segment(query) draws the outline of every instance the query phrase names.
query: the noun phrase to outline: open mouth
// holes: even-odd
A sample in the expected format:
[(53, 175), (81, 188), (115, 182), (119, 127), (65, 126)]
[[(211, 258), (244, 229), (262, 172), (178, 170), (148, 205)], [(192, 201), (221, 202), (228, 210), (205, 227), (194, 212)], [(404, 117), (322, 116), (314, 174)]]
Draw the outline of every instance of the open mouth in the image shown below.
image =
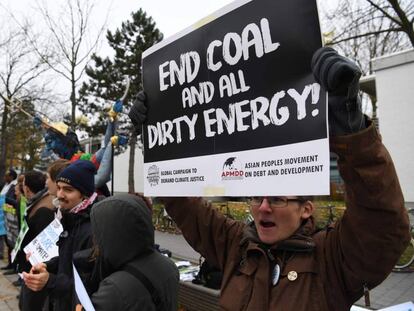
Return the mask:
[(269, 221), (261, 220), (260, 223), (261, 226), (265, 228), (270, 228), (275, 226), (275, 223), (271, 221)]

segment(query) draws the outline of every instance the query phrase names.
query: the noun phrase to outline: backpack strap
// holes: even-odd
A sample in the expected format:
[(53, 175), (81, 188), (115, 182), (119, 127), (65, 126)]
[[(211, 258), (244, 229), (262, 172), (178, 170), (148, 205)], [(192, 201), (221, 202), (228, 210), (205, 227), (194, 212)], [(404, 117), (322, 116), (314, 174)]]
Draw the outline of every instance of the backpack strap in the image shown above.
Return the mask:
[(156, 310), (160, 311), (163, 310), (163, 303), (157, 291), (150, 280), (140, 271), (136, 268), (131, 266), (126, 266), (122, 269), (132, 275), (141, 282), (150, 294), (153, 302), (156, 307)]

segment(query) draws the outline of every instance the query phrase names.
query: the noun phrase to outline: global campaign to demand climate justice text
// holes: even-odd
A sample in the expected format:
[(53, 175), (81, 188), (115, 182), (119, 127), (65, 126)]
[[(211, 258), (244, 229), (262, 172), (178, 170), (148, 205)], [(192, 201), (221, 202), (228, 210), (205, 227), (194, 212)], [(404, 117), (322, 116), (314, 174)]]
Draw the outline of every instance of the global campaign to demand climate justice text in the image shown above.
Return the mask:
[(208, 23), (196, 25), (144, 52), (143, 59), (144, 87), (148, 97), (148, 121), (144, 130), (144, 154), (145, 194), (150, 195), (225, 195), (229, 196), (271, 194), (327, 194), (329, 190), (329, 151), (326, 120), (326, 94), (314, 80), (310, 70), (310, 60), (313, 53), (321, 44), (321, 38), (316, 3), (312, 1), (296, 0), (282, 5), (269, 0), (259, 1), (239, 1), (226, 7), (207, 18)]

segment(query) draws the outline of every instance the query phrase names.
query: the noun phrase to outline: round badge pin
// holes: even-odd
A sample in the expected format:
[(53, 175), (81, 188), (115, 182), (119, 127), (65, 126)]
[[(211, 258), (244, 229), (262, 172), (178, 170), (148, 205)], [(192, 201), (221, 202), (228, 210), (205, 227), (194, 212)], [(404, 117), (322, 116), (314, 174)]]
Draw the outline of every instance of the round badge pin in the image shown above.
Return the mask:
[(287, 276), (288, 280), (291, 281), (295, 281), (297, 279), (298, 275), (296, 271), (290, 271)]

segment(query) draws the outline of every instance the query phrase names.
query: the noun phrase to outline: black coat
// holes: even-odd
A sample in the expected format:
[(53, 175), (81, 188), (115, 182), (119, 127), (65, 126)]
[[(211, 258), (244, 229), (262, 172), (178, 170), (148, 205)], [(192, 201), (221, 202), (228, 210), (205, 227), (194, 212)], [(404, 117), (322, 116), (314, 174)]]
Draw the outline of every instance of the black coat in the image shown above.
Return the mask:
[(49, 274), (49, 278), (46, 287), (49, 291), (50, 296), (54, 302), (55, 311), (74, 310), (76, 305), (72, 263), (74, 253), (91, 247), (92, 243), (91, 235), (90, 212), (92, 205), (77, 214), (73, 214), (66, 212), (62, 213), (62, 217), (61, 222), (64, 230), (61, 234), (57, 243), (59, 247), (59, 256), (52, 259), (46, 263)]
[[(48, 193), (46, 188), (45, 188), (34, 195), (27, 203), (27, 207), (25, 219), (29, 228), (23, 240), (15, 260), (19, 272), (26, 271), (24, 272), (29, 272), (31, 268), (30, 262), (26, 260), (26, 255), (23, 250), (25, 246), (31, 242), (40, 232), (52, 222), (55, 216), (54, 209), (52, 202), (52, 196)], [(22, 311), (28, 310), (33, 311), (42, 310), (44, 302), (46, 297), (47, 291), (44, 289), (38, 292), (34, 292), (30, 290), (23, 284), (20, 294), (19, 302), (19, 306)]]
[(15, 260), (17, 264), (17, 268), (19, 272), (26, 271), (24, 272), (29, 272), (31, 268), (31, 264), (26, 259), (26, 255), (23, 250), (36, 236), (54, 220), (55, 215), (54, 208), (52, 202), (52, 196), (48, 193), (46, 188), (33, 195), (35, 196), (27, 202), (27, 207), (25, 219), (29, 228), (21, 244), (20, 249), (17, 255)]
[(92, 209), (91, 218), (93, 234), (99, 249), (99, 256), (94, 270), (101, 273), (97, 279), (100, 280), (98, 289), (91, 297), (92, 303), (97, 311), (115, 310), (119, 311), (134, 310), (156, 310), (151, 295), (143, 284), (135, 276), (124, 270), (128, 265), (141, 272), (151, 283), (162, 302), (162, 310), (169, 311), (177, 309), (178, 305), (177, 301), (179, 276), (178, 269), (172, 261), (154, 249), (154, 232), (150, 211), (140, 198), (130, 195), (119, 195), (102, 200)]

